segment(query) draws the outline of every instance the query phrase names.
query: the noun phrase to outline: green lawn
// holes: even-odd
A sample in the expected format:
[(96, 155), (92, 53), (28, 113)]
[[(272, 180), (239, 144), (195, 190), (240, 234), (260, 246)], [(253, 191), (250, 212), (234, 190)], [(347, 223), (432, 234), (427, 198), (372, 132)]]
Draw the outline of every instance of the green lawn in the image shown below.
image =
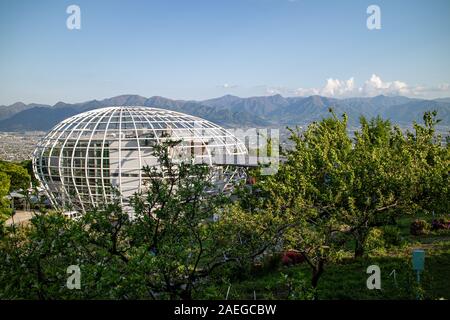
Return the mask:
[[(408, 217), (399, 220), (398, 224), (404, 243), (400, 246), (374, 250), (365, 257), (356, 260), (349, 257), (337, 264), (329, 264), (319, 282), (317, 295), (319, 299), (414, 299), (418, 297), (426, 299), (450, 299), (450, 231), (440, 231), (421, 236), (413, 236), (409, 234), (409, 226), (412, 220), (418, 217)], [(289, 298), (299, 299), (311, 297), (299, 290), (302, 282), (309, 285), (310, 271), (306, 264), (288, 267), (281, 266), (271, 271), (251, 275), (239, 281), (232, 281), (228, 299), (253, 299), (255, 293), (257, 299), (288, 299), (289, 291), (287, 277), (293, 281), (291, 288), (297, 289), (298, 295)], [(416, 281), (416, 275), (412, 269), (411, 258), (411, 251), (416, 248), (422, 248), (426, 251), (425, 270), (421, 276), (421, 284), (419, 287)], [(366, 286), (367, 277), (366, 270), (368, 266), (375, 264), (381, 268), (381, 290), (369, 290)], [(224, 282), (222, 286), (207, 289), (198, 298), (221, 299), (225, 297), (230, 284)], [(432, 217), (419, 217), (426, 220), (431, 221)], [(395, 270), (396, 278), (394, 281), (393, 270)]]

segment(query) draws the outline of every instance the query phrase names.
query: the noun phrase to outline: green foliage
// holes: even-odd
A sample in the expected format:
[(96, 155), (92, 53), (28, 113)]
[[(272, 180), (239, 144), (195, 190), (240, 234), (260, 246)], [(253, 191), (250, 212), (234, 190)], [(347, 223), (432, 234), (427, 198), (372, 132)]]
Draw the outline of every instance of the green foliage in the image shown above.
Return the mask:
[[(205, 165), (194, 165), (187, 162), (179, 162), (171, 157), (171, 150), (178, 142), (166, 142), (154, 150), (161, 166), (144, 169), (148, 191), (136, 195), (132, 200), (136, 212), (132, 220), (127, 213), (122, 211), (118, 197), (112, 203), (87, 213), (75, 221), (54, 213), (36, 214), (28, 226), (18, 228), (14, 226), (8, 227), (0, 242), (0, 299), (173, 299), (190, 299), (196, 290), (201, 290), (205, 281), (226, 264), (240, 265), (252, 262), (262, 249), (270, 245), (261, 243), (265, 236), (259, 237), (257, 215), (252, 217), (237, 207), (227, 207), (227, 199), (219, 193), (208, 192), (212, 189), (210, 168)], [(79, 265), (82, 273), (82, 290), (68, 290), (65, 286), (66, 268), (71, 265)], [(214, 213), (222, 217), (217, 223), (213, 222)], [(231, 218), (240, 219), (243, 223), (237, 225)]]
[(401, 246), (405, 242), (398, 227), (387, 225), (389, 226), (378, 227), (372, 228), (369, 232), (364, 244), (365, 248), (368, 253), (383, 253), (392, 248)]
[[(254, 210), (260, 209), (270, 212), (273, 218), (280, 218), (280, 224), (286, 226), (282, 236), (285, 246), (302, 252), (312, 270), (312, 282), (315, 287), (326, 263), (339, 260), (346, 245), (353, 243), (355, 257), (362, 256), (367, 248), (384, 248), (401, 242), (397, 231), (393, 229), (373, 229), (394, 223), (397, 217), (419, 210), (434, 210), (440, 212), (448, 210), (448, 194), (449, 148), (442, 144), (442, 139), (434, 134), (435, 113), (425, 113), (424, 125), (414, 124), (415, 132), (405, 134), (397, 127), (378, 117), (370, 120), (360, 118), (361, 130), (355, 133), (354, 139), (350, 138), (347, 131), (347, 118), (344, 114), (341, 120), (333, 112), (331, 117), (310, 125), (304, 132), (291, 130), (294, 147), (284, 153), (287, 159), (275, 176), (260, 177), (256, 188), (263, 199), (245, 203)], [(353, 238), (350, 243), (348, 236)]]
[[(308, 280), (311, 271), (307, 265), (303, 264), (287, 268), (283, 268), (278, 272), (273, 272), (232, 282), (230, 291), (232, 299), (252, 299), (254, 290), (259, 299), (313, 299), (317, 296), (321, 299), (368, 300), (416, 300), (418, 292), (423, 299), (450, 299), (450, 288), (447, 283), (450, 276), (450, 243), (447, 239), (445, 242), (434, 243), (432, 247), (428, 246), (426, 254), (426, 267), (421, 276), (421, 287), (416, 283), (416, 275), (411, 266), (411, 250), (421, 244), (411, 243), (401, 248), (393, 248), (386, 252), (381, 251), (377, 254), (355, 259), (346, 259), (338, 263), (329, 263), (316, 289), (312, 289)], [(382, 290), (368, 290), (366, 286), (367, 275), (366, 270), (368, 266), (374, 264), (379, 265), (381, 269)], [(218, 295), (210, 294), (209, 299), (224, 299), (229, 283), (215, 283), (214, 288)], [(392, 270), (396, 270), (396, 278), (392, 275)], [(294, 290), (299, 292), (293, 294)]]
[(8, 175), (3, 172), (0, 172), (0, 222), (1, 222), (7, 219), (11, 213), (9, 200), (5, 198), (9, 193), (10, 185), (10, 180)]
[(280, 253), (272, 253), (272, 254), (265, 255), (262, 263), (263, 265), (263, 271), (266, 272), (272, 272), (278, 269), (281, 265), (282, 254)]
[(287, 162), (280, 167), (277, 174), (261, 181), (258, 187), (262, 190), (267, 200), (264, 204), (264, 210), (272, 212), (272, 217), (280, 217), (285, 224), (284, 242), (287, 247), (296, 249), (303, 254), (312, 271), (311, 286), (316, 287), (326, 263), (338, 257), (340, 246), (333, 236), (335, 232), (340, 232), (338, 218), (339, 210), (335, 209), (342, 196), (339, 190), (344, 190), (346, 181), (342, 178), (342, 173), (346, 171), (349, 164), (348, 158), (352, 149), (352, 143), (346, 132), (347, 119), (344, 115), (342, 121), (335, 116), (317, 123), (310, 125), (306, 131), (302, 133), (292, 131), (291, 139), (295, 144), (295, 148), (286, 152)]
[(384, 252), (385, 246), (386, 248), (386, 243), (384, 238), (383, 236), (383, 232), (384, 231), (379, 228), (374, 228), (369, 231), (369, 232), (364, 244), (366, 251), (370, 252), (379, 251)]
[[(2, 227), (0, 235), (0, 299), (189, 299), (199, 297), (224, 298), (231, 282), (230, 298), (252, 298), (255, 291), (267, 298), (311, 299), (316, 298), (415, 298), (419, 290), (426, 297), (432, 297), (433, 288), (417, 288), (411, 269), (409, 253), (405, 254), (405, 241), (428, 237), (426, 220), (413, 222), (414, 233), (422, 237), (407, 237), (411, 214), (418, 212), (440, 216), (449, 213), (449, 147), (435, 132), (436, 114), (431, 112), (424, 115), (424, 125), (414, 124), (414, 131), (405, 133), (382, 118), (360, 119), (361, 128), (353, 138), (348, 135), (347, 116), (337, 117), (333, 112), (331, 117), (310, 125), (305, 131), (291, 130), (293, 148), (283, 151), (286, 159), (274, 176), (261, 176), (259, 170), (252, 170), (257, 184), (239, 188), (233, 196), (234, 202), (213, 188), (210, 167), (173, 159), (171, 152), (178, 142), (168, 141), (154, 148), (160, 166), (144, 168), (146, 191), (131, 198), (135, 213), (132, 219), (122, 209), (118, 200), (86, 214), (80, 220), (72, 221), (52, 212), (37, 214), (27, 226)], [(28, 188), (30, 176), (23, 167), (3, 162), (0, 166), (0, 212), (5, 220), (8, 214), (8, 204), (4, 197), (13, 189)], [(364, 292), (365, 270), (368, 264), (383, 264), (383, 292)], [(66, 267), (74, 264), (80, 266), (82, 273), (82, 290), (66, 290)], [(291, 268), (279, 266), (280, 251), (295, 249), (305, 258), (305, 263)], [(438, 293), (446, 296), (446, 291), (433, 279), (443, 275), (428, 273), (428, 268), (424, 275), (424, 283), (433, 283)], [(430, 262), (433, 268), (444, 274), (442, 263), (448, 262), (448, 250)], [(397, 284), (384, 271), (396, 269), (399, 274)]]
[(430, 229), (430, 225), (425, 220), (421, 219), (417, 219), (413, 221), (410, 226), (410, 231), (411, 235), (415, 235), (415, 236), (427, 234), (428, 233)]
[(383, 238), (385, 242), (385, 246), (388, 248), (392, 247), (401, 246), (404, 242), (404, 238), (402, 237), (400, 229), (396, 226), (389, 225), (381, 227), (383, 234)]
[(17, 164), (9, 162), (4, 161), (0, 161), (0, 171), (8, 175), (10, 179), (10, 191), (12, 191), (21, 189), (25, 190), (29, 188), (31, 179), (30, 175), (27, 170), (23, 167)]
[(316, 289), (311, 287), (307, 282), (305, 274), (301, 273), (294, 274), (288, 275), (290, 274), (282, 274), (282, 278), (288, 290), (287, 297), (288, 300), (313, 300), (317, 295)]
[(21, 162), (20, 161), (20, 166), (21, 166), (26, 169), (31, 178), (31, 181), (35, 186), (39, 184), (39, 183), (34, 174), (32, 165), (32, 161), (30, 160), (25, 160)]
[(361, 132), (357, 133), (351, 159), (351, 168), (349, 174), (349, 185), (345, 193), (344, 200), (341, 204), (343, 209), (342, 222), (349, 226), (355, 240), (355, 256), (361, 256), (364, 252), (363, 244), (371, 229), (379, 225), (386, 224), (389, 220), (402, 212), (411, 210), (411, 199), (413, 192), (411, 185), (411, 157), (405, 149), (403, 135), (398, 128), (392, 128), (389, 122), (378, 118), (373, 119), (369, 122), (362, 117), (361, 122)]
[(407, 148), (411, 154), (411, 158), (415, 160), (412, 162), (413, 176), (413, 185), (416, 191), (413, 200), (421, 210), (438, 214), (448, 214), (450, 211), (450, 182), (449, 178), (450, 166), (450, 145), (444, 141), (441, 136), (435, 134), (435, 125), (440, 122), (436, 117), (436, 111), (424, 113), (424, 125), (414, 124), (414, 132), (408, 132), (406, 138)]

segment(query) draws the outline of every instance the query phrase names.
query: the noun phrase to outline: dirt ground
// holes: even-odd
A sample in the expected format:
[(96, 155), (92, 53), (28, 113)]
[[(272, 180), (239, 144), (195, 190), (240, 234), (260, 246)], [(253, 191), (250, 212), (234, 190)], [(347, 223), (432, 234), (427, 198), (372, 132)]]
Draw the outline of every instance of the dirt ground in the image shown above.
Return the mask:
[(6, 223), (7, 226), (14, 224), (20, 224), (25, 223), (32, 218), (33, 214), (33, 212), (18, 210), (17, 210), (14, 216), (7, 220)]

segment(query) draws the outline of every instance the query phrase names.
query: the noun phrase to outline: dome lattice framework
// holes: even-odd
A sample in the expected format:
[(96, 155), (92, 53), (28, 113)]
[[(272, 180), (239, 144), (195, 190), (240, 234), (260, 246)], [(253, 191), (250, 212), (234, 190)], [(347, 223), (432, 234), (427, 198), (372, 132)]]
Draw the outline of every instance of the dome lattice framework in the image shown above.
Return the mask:
[(158, 166), (158, 159), (153, 155), (155, 145), (167, 140), (175, 140), (182, 141), (170, 151), (174, 158), (212, 165), (217, 187), (225, 190), (234, 181), (245, 175), (241, 168), (233, 166), (236, 158), (247, 155), (247, 149), (233, 134), (221, 127), (204, 119), (177, 112), (162, 109), (146, 107), (124, 107), (120, 106), (98, 109), (75, 115), (59, 123), (40, 141), (33, 155), (33, 169), (38, 179), (46, 191), (53, 205), (57, 208), (71, 208), (82, 212), (112, 201), (118, 190), (122, 204), (127, 207), (129, 198), (136, 192), (143, 191), (146, 177), (142, 169), (145, 166)]

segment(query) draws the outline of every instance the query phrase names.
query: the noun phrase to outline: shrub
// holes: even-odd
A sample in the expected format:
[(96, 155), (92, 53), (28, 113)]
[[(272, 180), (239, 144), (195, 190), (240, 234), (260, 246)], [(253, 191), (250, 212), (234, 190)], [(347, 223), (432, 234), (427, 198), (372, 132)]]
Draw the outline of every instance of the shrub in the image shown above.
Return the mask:
[(410, 234), (413, 235), (417, 236), (418, 235), (423, 235), (427, 233), (430, 228), (428, 223), (425, 220), (417, 219), (413, 221), (410, 226)]
[(281, 253), (271, 253), (265, 255), (258, 260), (259, 261), (254, 262), (251, 268), (251, 274), (256, 274), (260, 275), (268, 273), (277, 270), (281, 264), (282, 258), (282, 257)]
[(281, 264), (282, 255), (279, 253), (274, 253), (265, 257), (265, 258), (263, 261), (264, 270), (267, 271), (273, 271), (278, 269), (278, 268)]
[(282, 284), (287, 287), (288, 291), (287, 299), (292, 300), (312, 300), (316, 297), (316, 292), (314, 288), (312, 288), (306, 280), (306, 276), (301, 273), (298, 273), (293, 275), (282, 274)]
[(241, 281), (249, 278), (253, 274), (258, 271), (259, 266), (257, 264), (253, 264), (250, 260), (246, 261), (234, 261), (223, 265), (215, 269), (212, 274), (211, 277), (215, 279), (225, 279), (230, 282)]
[(367, 251), (371, 251), (379, 249), (384, 249), (385, 247), (385, 241), (383, 235), (383, 231), (379, 228), (373, 228), (369, 233), (365, 241), (365, 247)]
[(382, 230), (383, 232), (383, 237), (385, 244), (385, 246), (391, 247), (392, 246), (398, 246), (402, 244), (403, 240), (400, 230), (397, 226), (384, 226)]

